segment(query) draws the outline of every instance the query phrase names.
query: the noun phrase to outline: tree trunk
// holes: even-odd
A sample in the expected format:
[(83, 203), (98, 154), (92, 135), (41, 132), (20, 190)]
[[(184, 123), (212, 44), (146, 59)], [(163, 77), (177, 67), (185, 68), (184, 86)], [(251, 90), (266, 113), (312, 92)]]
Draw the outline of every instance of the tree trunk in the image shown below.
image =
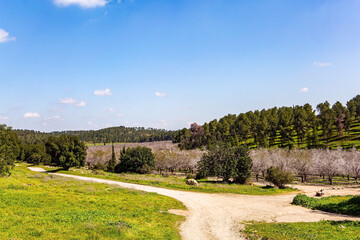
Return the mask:
[(333, 184), (332, 179), (329, 175), (328, 181), (329, 180), (330, 185), (332, 185)]
[(305, 176), (301, 175), (301, 183), (304, 183), (304, 177)]
[(259, 174), (256, 174), (256, 180), (258, 183)]

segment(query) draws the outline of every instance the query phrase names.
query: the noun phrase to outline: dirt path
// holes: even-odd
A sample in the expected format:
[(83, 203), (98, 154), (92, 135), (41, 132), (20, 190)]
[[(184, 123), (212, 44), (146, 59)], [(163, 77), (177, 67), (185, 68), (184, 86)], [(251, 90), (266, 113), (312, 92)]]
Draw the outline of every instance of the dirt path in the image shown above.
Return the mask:
[[(297, 222), (301, 221), (306, 222), (318, 221), (323, 219), (330, 220), (360, 220), (359, 218), (322, 212), (323, 211), (312, 210), (290, 204), (295, 194), (268, 196), (234, 195), (236, 194), (213, 194), (189, 192), (166, 189), (142, 185), (79, 176), (55, 173), (51, 173), (54, 175), (72, 178), (80, 180), (116, 185), (123, 187), (150, 192), (155, 192), (159, 194), (171, 197), (183, 202), (188, 209), (188, 213), (174, 210), (173, 213), (182, 213), (188, 217), (181, 227), (181, 233), (184, 240), (203, 239), (235, 240), (242, 239), (240, 231), (241, 226), (241, 222), (246, 221), (289, 222)], [(331, 193), (333, 195), (360, 194), (360, 189), (349, 189), (351, 188), (335, 189), (321, 187), (325, 189), (326, 194)], [(312, 196), (320, 187), (306, 186), (299, 186), (299, 189)], [(43, 168), (28, 167), (31, 171), (46, 172)]]

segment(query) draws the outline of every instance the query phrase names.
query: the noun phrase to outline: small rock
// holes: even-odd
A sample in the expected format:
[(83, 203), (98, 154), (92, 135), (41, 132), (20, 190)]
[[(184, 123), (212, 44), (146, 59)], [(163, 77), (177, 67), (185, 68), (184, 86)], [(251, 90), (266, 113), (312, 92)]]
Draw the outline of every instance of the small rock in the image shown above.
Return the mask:
[(318, 196), (319, 197), (324, 195), (324, 191), (325, 190), (321, 189), (320, 190), (316, 192), (315, 196)]
[(196, 186), (198, 186), (199, 185), (197, 181), (194, 179), (188, 179), (186, 182), (187, 185)]

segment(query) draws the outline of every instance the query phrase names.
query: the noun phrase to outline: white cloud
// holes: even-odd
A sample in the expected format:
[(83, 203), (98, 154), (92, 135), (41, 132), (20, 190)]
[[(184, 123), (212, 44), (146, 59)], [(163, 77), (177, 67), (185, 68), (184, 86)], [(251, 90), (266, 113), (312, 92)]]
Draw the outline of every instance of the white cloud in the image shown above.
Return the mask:
[(67, 7), (71, 5), (75, 5), (79, 6), (83, 8), (90, 8), (101, 7), (105, 6), (108, 2), (108, 0), (54, 0), (54, 3), (58, 6), (63, 7)]
[(86, 102), (85, 101), (81, 101), (77, 103), (76, 106), (78, 107), (82, 107), (86, 106)]
[(108, 88), (104, 90), (96, 90), (94, 91), (94, 95), (99, 96), (109, 96), (113, 95), (113, 94), (109, 88)]
[(87, 125), (92, 125), (94, 124), (90, 121), (86, 122), (89, 124)]
[(26, 118), (39, 118), (40, 116), (40, 114), (39, 113), (27, 112), (29, 113), (25, 113), (23, 117)]
[(72, 98), (62, 98), (64, 99), (60, 99), (59, 102), (59, 103), (63, 104), (72, 105), (79, 107), (83, 107), (86, 106), (86, 102), (82, 100), (80, 101), (78, 101)]
[(325, 67), (332, 66), (332, 63), (326, 62), (314, 62), (313, 65), (320, 67)]
[(124, 114), (119, 113), (118, 116), (120, 117), (124, 117)]
[(165, 97), (168, 95), (166, 93), (156, 92), (155, 91), (155, 96), (160, 97)]
[(117, 110), (112, 107), (110, 107), (108, 111), (109, 112), (117, 112), (115, 111)]
[(10, 37), (8, 31), (7, 33), (4, 29), (0, 28), (0, 43), (2, 43), (10, 41), (14, 41), (17, 39), (14, 37)]
[(301, 89), (300, 88), (300, 92), (304, 93), (308, 92), (309, 88), (305, 87)]
[(72, 98), (62, 98), (64, 99), (60, 99), (59, 102), (59, 103), (64, 104), (75, 104), (76, 102), (76, 100)]

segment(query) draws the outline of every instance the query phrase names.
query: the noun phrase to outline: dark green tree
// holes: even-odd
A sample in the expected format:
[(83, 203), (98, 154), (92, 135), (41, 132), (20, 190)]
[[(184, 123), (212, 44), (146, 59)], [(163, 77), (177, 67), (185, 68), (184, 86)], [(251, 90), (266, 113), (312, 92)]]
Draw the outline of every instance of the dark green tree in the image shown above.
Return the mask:
[(107, 170), (107, 171), (112, 172), (116, 171), (115, 170), (116, 162), (116, 158), (114, 149), (114, 145), (112, 145), (112, 156), (108, 163)]
[(16, 133), (12, 131), (12, 128), (5, 125), (0, 125), (0, 176), (10, 176), (10, 168), (14, 166), (14, 161), (20, 158), (21, 152), (21, 143)]
[(324, 137), (329, 141), (329, 138), (332, 136), (334, 124), (335, 122), (335, 115), (334, 111), (330, 108), (330, 104), (326, 101), (326, 102), (318, 104), (317, 107), (317, 109), (319, 113), (318, 117), (320, 121), (320, 123), (323, 133)]
[(248, 155), (248, 151), (247, 147), (242, 145), (238, 146), (233, 146), (222, 144), (224, 145), (214, 147), (208, 153), (204, 154), (198, 164), (198, 172), (199, 176), (216, 176), (223, 179), (224, 182), (228, 182), (232, 179), (240, 183), (245, 183), (250, 176), (251, 172), (250, 172), (252, 165), (252, 160)]
[(59, 166), (67, 170), (71, 167), (77, 167), (84, 166), (86, 155), (86, 147), (84, 143), (76, 136), (62, 135), (58, 137), (49, 137), (45, 145), (47, 154), (49, 154), (51, 158), (51, 163), (57, 166)]
[(116, 173), (126, 172), (143, 173), (143, 170), (146, 169), (153, 168), (154, 166), (154, 154), (153, 154), (151, 149), (146, 147), (137, 146), (136, 148), (127, 148), (124, 153), (122, 153), (119, 160), (119, 164), (116, 165), (115, 170)]
[(51, 161), (51, 157), (46, 153), (46, 149), (45, 144), (41, 143), (37, 143), (39, 144), (28, 144), (24, 145), (24, 158), (26, 162), (31, 163), (37, 165), (42, 163), (43, 164), (49, 164)]
[(279, 127), (281, 139), (281, 146), (291, 148), (293, 144), (293, 126), (294, 112), (293, 108), (289, 107), (282, 107), (280, 108), (279, 109)]

